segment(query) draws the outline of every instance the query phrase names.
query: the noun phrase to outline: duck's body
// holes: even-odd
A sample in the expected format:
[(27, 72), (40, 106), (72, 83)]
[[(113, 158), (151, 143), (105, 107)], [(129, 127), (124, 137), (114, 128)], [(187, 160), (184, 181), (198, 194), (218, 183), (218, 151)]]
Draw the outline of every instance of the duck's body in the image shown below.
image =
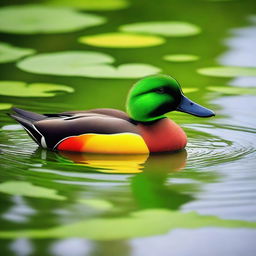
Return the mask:
[[(167, 76), (159, 75), (141, 80), (131, 91), (128, 98), (128, 111), (129, 115), (124, 112), (113, 109), (96, 109), (85, 111), (77, 111), (65, 112), (58, 114), (38, 114), (20, 109), (14, 108), (13, 110), (17, 113), (10, 115), (22, 125), (33, 139), (41, 146), (52, 150), (56, 150), (97, 153), (120, 154), (144, 154), (154, 152), (164, 152), (181, 150), (186, 146), (187, 138), (183, 130), (174, 122), (162, 115), (175, 109), (177, 110), (200, 116), (212, 116), (214, 113), (190, 101), (183, 95), (179, 86), (175, 80)], [(145, 80), (149, 80), (150, 84), (145, 84)], [(176, 97), (172, 97), (174, 93)]]
[(118, 154), (140, 154), (152, 152), (175, 151), (179, 150), (185, 147), (187, 139), (183, 130), (175, 123), (169, 119), (165, 118), (145, 124), (136, 122), (130, 119), (126, 113), (115, 109), (96, 109), (85, 111), (64, 112), (59, 114), (43, 115), (14, 108), (15, 113), (12, 117), (19, 121), (37, 143), (42, 147), (54, 150), (81, 152)]

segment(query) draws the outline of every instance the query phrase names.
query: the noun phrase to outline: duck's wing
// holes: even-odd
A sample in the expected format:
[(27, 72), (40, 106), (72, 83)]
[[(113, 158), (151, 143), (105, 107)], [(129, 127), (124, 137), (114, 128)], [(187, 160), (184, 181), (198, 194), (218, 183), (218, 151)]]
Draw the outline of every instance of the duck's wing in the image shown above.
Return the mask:
[(94, 114), (92, 113), (98, 114), (105, 115), (122, 119), (129, 121), (130, 121), (130, 117), (124, 112), (116, 109), (106, 108), (97, 108), (99, 109), (94, 109), (82, 111), (70, 111), (61, 113), (61, 115), (73, 115), (90, 114), (88, 113)]
[(14, 109), (16, 114), (11, 115), (14, 119), (18, 121), (26, 130), (29, 134), (37, 143), (45, 148), (55, 149), (58, 144), (65, 139), (70, 137), (87, 134), (109, 134), (130, 133), (139, 135), (139, 131), (136, 125), (135, 125), (128, 120), (112, 116), (108, 116), (104, 114), (101, 114), (89, 111), (82, 112), (76, 113), (62, 113), (55, 116), (50, 116), (42, 115), (18, 109)]
[(36, 127), (33, 125), (37, 122), (45, 119), (48, 118), (46, 115), (39, 114), (21, 109), (17, 108), (12, 108), (12, 110), (16, 113), (12, 114), (7, 114), (14, 119), (20, 124), (23, 126), (23, 127), (34, 141), (40, 145), (44, 144), (44, 142), (42, 141), (44, 138), (41, 133), (37, 131)]
[(34, 125), (37, 130), (44, 136), (47, 147), (53, 149), (57, 146), (59, 142), (64, 140), (64, 139), (72, 136), (76, 136), (86, 134), (110, 134), (127, 133), (140, 134), (137, 126), (126, 120), (114, 117), (93, 113), (89, 113), (85, 114), (77, 115), (61, 118), (48, 118), (43, 120), (37, 121)]

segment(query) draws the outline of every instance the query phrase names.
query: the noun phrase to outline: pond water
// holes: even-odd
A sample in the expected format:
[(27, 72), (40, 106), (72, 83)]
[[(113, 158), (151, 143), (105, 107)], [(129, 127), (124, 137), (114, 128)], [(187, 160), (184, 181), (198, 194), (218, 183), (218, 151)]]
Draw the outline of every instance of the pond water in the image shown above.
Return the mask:
[[(89, 7), (88, 13), (98, 15), (94, 26), (70, 31), (34, 33), (4, 31), (0, 20), (1, 40), (16, 47), (31, 49), (15, 59), (31, 54), (52, 53), (63, 51), (91, 51), (106, 54), (106, 63), (111, 63), (115, 66), (132, 63), (142, 63), (151, 66), (138, 71), (137, 76), (160, 69), (162, 73), (174, 76), (180, 83), (189, 98), (215, 111), (217, 116), (207, 119), (202, 119), (182, 113), (172, 112), (167, 115), (180, 125), (188, 135), (189, 143), (184, 151), (172, 154), (136, 155), (100, 155), (51, 152), (37, 147), (22, 128), (6, 115), (10, 106), (3, 103), (41, 113), (48, 113), (104, 107), (125, 110), (125, 99), (130, 87), (137, 80), (130, 66), (125, 72), (106, 71), (105, 66), (99, 71), (78, 69), (71, 63), (64, 72), (65, 60), (47, 64), (38, 67), (34, 64), (29, 66), (25, 59), (16, 66), (18, 60), (1, 64), (0, 98), (3, 110), (0, 111), (0, 182), (0, 255), (52, 255), (56, 256), (107, 255), (115, 256), (168, 255), (182, 256), (187, 255), (236, 255), (253, 256), (256, 251), (256, 175), (255, 170), (256, 160), (256, 47), (256, 4), (254, 0), (240, 1), (181, 0), (138, 1), (126, 6), (125, 1), (112, 0), (90, 7), (89, 1), (85, 1)], [(132, 26), (123, 25), (151, 21), (178, 21), (197, 26), (188, 28), (178, 27), (172, 35), (168, 34), (171, 28), (161, 27), (149, 34), (139, 31), (140, 38), (130, 40), (134, 45), (124, 45), (118, 29), (133, 30)], [(29, 91), (27, 85), (19, 92), (20, 85), (7, 84), (1, 81), (21, 81), (29, 84), (38, 83), (64, 85), (69, 87), (51, 87), (55, 94), (42, 97), (40, 87)], [(92, 36), (106, 33), (114, 33), (109, 38)], [(14, 30), (22, 30), (22, 24), (18, 26), (13, 17)], [(57, 6), (61, 1), (48, 1)], [(70, 75), (71, 65), (74, 70)], [(2, 1), (3, 5), (10, 1)], [(70, 1), (62, 1), (66, 5)], [(108, 2), (109, 6), (103, 7)]]

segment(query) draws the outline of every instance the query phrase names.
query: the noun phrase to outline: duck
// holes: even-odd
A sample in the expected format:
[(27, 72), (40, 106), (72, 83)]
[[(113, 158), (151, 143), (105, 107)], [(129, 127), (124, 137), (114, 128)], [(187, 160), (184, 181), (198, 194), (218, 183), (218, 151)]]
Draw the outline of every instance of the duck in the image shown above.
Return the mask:
[(187, 136), (181, 127), (165, 115), (172, 111), (178, 111), (190, 114), (199, 117), (211, 117), (215, 115), (213, 111), (202, 106), (192, 101), (184, 95), (181, 87), (177, 80), (168, 75), (159, 74), (143, 78), (135, 83), (130, 90), (127, 97), (126, 106), (127, 113), (120, 110), (108, 108), (101, 108), (78, 111), (70, 111), (54, 114), (40, 114), (13, 107), (13, 113), (8, 114), (20, 124), (21, 124), (31, 138), (40, 146), (48, 150), (106, 154), (146, 154), (162, 152), (169, 152), (178, 151), (184, 149), (187, 143)]

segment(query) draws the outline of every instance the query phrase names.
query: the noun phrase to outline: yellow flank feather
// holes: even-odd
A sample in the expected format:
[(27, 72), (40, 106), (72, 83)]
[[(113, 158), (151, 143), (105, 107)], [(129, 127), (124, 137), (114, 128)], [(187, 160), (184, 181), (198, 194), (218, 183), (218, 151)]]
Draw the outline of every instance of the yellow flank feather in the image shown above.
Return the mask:
[(84, 135), (80, 135), (82, 136), (86, 136), (86, 142), (83, 149), (83, 152), (102, 153), (106, 153), (110, 154), (114, 153), (125, 154), (144, 154), (149, 152), (148, 148), (143, 139), (140, 135), (133, 134), (129, 133), (124, 133), (122, 134), (113, 134), (109, 135), (95, 134), (93, 137), (92, 134)]

